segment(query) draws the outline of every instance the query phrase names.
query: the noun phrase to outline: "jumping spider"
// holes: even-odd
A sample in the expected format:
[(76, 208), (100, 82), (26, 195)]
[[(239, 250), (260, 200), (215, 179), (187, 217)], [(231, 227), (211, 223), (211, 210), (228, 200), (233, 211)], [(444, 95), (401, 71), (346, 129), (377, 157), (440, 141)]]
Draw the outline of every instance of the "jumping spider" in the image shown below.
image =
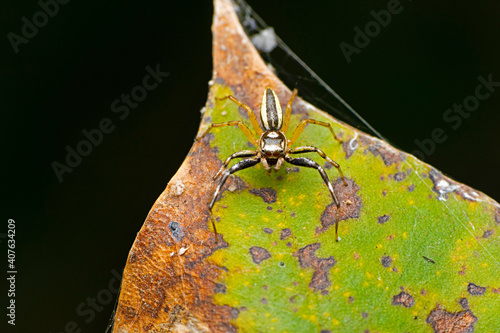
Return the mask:
[[(269, 86), (264, 92), (260, 111), (262, 126), (260, 126), (252, 109), (231, 95), (221, 99), (229, 99), (244, 109), (248, 114), (252, 124), (259, 138), (255, 138), (249, 128), (241, 121), (237, 120), (213, 124), (196, 140), (200, 140), (208, 134), (212, 128), (237, 125), (252, 144), (256, 146), (257, 150), (244, 150), (236, 152), (227, 158), (213, 179), (215, 181), (220, 177), (219, 181), (209, 204), (210, 216), (214, 230), (216, 242), (218, 241), (216, 228), (212, 216), (212, 209), (223, 186), (229, 176), (237, 171), (251, 167), (261, 162), (267, 171), (279, 170), (284, 161), (297, 166), (313, 168), (318, 170), (330, 193), (337, 208), (335, 227), (335, 237), (338, 242), (338, 212), (340, 204), (335, 194), (334, 188), (325, 171), (319, 164), (311, 159), (303, 157), (293, 158), (289, 155), (312, 152), (316, 152), (324, 159), (337, 168), (345, 186), (347, 186), (339, 164), (332, 160), (321, 150), (312, 146), (305, 146), (290, 148), (298, 138), (307, 124), (313, 124), (323, 126), (328, 128), (336, 140), (340, 142), (329, 123), (311, 119), (303, 119), (292, 133), (291, 139), (287, 139), (286, 134), (289, 124), (293, 100), (297, 94), (297, 89), (294, 89), (286, 108), (284, 117), (278, 97)], [(231, 167), (226, 169), (233, 158), (245, 158)]]

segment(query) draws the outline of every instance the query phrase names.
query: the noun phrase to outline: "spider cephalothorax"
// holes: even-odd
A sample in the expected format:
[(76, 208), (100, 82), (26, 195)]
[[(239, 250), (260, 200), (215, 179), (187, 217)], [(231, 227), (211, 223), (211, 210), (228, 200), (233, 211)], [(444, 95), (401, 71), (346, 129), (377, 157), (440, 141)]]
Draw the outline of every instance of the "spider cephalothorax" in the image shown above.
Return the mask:
[[(229, 99), (247, 111), (253, 126), (259, 137), (257, 140), (248, 127), (242, 122), (238, 120), (213, 124), (197, 139), (202, 139), (212, 128), (236, 125), (240, 128), (253, 145), (257, 146), (257, 150), (244, 150), (234, 153), (225, 160), (221, 168), (214, 177), (214, 181), (220, 179), (209, 204), (210, 214), (217, 242), (217, 232), (212, 217), (212, 209), (219, 194), (228, 177), (235, 172), (255, 165), (261, 162), (267, 171), (279, 170), (284, 161), (294, 165), (317, 169), (328, 188), (333, 200), (337, 207), (336, 230), (336, 240), (338, 240), (338, 211), (340, 204), (335, 194), (332, 184), (323, 168), (316, 162), (311, 159), (303, 157), (292, 158), (290, 155), (302, 153), (315, 152), (338, 169), (343, 182), (347, 185), (339, 165), (331, 159), (321, 150), (312, 146), (303, 146), (290, 149), (308, 123), (319, 125), (329, 128), (334, 138), (338, 140), (330, 124), (312, 119), (303, 119), (293, 132), (291, 138), (287, 139), (286, 134), (289, 124), (293, 100), (297, 93), (296, 88), (293, 92), (287, 105), (284, 116), (278, 97), (269, 86), (264, 92), (262, 100), (260, 113), (262, 126), (260, 126), (252, 109), (232, 96), (228, 96), (223, 99)], [(231, 167), (227, 168), (233, 158), (245, 158)]]

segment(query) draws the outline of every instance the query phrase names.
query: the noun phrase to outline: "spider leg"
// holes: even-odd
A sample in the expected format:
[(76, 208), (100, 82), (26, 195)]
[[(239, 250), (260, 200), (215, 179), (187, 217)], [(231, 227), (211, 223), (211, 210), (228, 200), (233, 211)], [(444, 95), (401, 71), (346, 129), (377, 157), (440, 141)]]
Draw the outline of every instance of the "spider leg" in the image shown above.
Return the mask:
[(289, 146), (293, 145), (298, 138), (301, 134), (307, 124), (313, 124), (323, 126), (328, 128), (334, 137), (338, 142), (342, 142), (341, 141), (336, 135), (330, 123), (328, 123), (312, 119), (303, 119), (297, 126), (294, 130), (292, 134), (291, 138), (288, 143)]
[(215, 224), (213, 220), (212, 213), (212, 209), (218, 197), (220, 192), (228, 177), (232, 174), (236, 172), (253, 166), (259, 163), (261, 159), (259, 156), (257, 156), (251, 159), (245, 159), (237, 163), (230, 168), (225, 170), (221, 173), (221, 177), (215, 191), (214, 191), (211, 202), (209, 204), (210, 217), (214, 230), (216, 243), (218, 241), (217, 233), (216, 229)]
[(288, 154), (296, 154), (303, 153), (314, 152), (318, 153), (321, 157), (337, 168), (338, 171), (344, 184), (344, 186), (348, 186), (344, 178), (344, 176), (339, 164), (334, 161), (327, 156), (323, 151), (315, 147), (311, 146), (302, 146), (290, 150)]
[(291, 114), (292, 106), (293, 101), (298, 92), (297, 89), (294, 89), (287, 105), (285, 112), (284, 120), (283, 121), (283, 125), (281, 131), (284, 133), (286, 133), (288, 129), (289, 125), (290, 118)]
[(308, 158), (301, 157), (297, 158), (292, 158), (286, 153), (285, 159), (288, 163), (299, 166), (313, 168), (318, 170), (320, 174), (328, 188), (330, 192), (334, 202), (337, 207), (336, 215), (336, 219), (335, 226), (336, 224), (335, 233), (335, 238), (338, 242), (338, 226), (339, 222), (338, 217), (338, 212), (340, 208), (340, 204), (335, 194), (332, 183), (329, 179), (327, 174), (323, 168), (316, 162)]
[(237, 158), (252, 157), (257, 155), (257, 151), (247, 150), (242, 150), (231, 155), (226, 159), (221, 167), (217, 173), (213, 178), (214, 182), (216, 180), (227, 167), (232, 159)]
[(230, 95), (223, 98), (217, 98), (218, 100), (222, 100), (229, 99), (244, 109), (248, 114), (251, 122), (254, 128), (258, 135), (259, 136), (263, 133), (262, 129), (252, 109), (247, 105), (237, 99), (234, 96)]
[(212, 128), (219, 127), (223, 127), (237, 125), (245, 135), (252, 144), (257, 145), (258, 145), (258, 141), (253, 135), (249, 128), (241, 121), (237, 120), (233, 121), (230, 121), (222, 123), (215, 123), (211, 124), (207, 130), (200, 136), (197, 137), (196, 140), (200, 140), (208, 134)]

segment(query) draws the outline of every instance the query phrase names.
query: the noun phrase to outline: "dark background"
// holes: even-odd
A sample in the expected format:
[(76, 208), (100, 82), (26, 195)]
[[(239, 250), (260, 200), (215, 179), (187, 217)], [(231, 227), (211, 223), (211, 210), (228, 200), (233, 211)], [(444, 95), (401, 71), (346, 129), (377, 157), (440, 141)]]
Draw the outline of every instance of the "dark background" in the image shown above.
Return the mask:
[[(64, 332), (69, 322), (74, 322), (82, 332), (103, 332), (113, 309), (116, 293), (110, 301), (104, 296), (112, 294), (115, 272), (121, 273), (131, 246), (149, 210), (187, 154), (197, 131), (201, 108), (205, 103), (211, 71), (211, 18), (213, 9), (210, 1), (164, 1), (150, 2), (110, 1), (72, 1), (59, 7), (59, 12), (26, 44), (21, 44), (16, 55), (6, 36), (10, 31), (20, 35), (24, 16), (31, 20), (40, 7), (36, 1), (3, 1), (0, 9), (1, 35), (1, 73), (2, 220), (0, 231), (2, 272), (6, 271), (7, 219), (16, 220), (16, 332)], [(403, 9), (348, 65), (338, 45), (343, 41), (353, 45), (354, 29), (374, 20), (369, 11), (386, 9), (388, 1), (253, 1), (249, 3), (290, 47), (374, 127), (398, 147), (408, 151), (416, 149), (415, 140), (429, 138), (433, 128), (442, 127), (448, 138), (425, 160), (447, 174), (499, 200), (500, 192), (497, 171), (500, 165), (498, 148), (500, 92), (493, 93), (456, 131), (442, 120), (444, 111), (473, 93), (480, 75), (499, 81), (500, 4), (495, 1), (401, 1)], [(50, 164), (55, 161), (64, 163), (68, 145), (74, 149), (84, 137), (81, 130), (94, 130), (103, 118), (111, 119), (115, 127), (88, 156), (59, 182)], [(141, 83), (148, 67), (158, 66), (170, 75), (121, 121), (110, 109), (111, 102)], [(3, 277), (0, 292), (2, 328), (6, 322), (7, 286)], [(105, 301), (90, 312), (89, 299), (99, 295)]]

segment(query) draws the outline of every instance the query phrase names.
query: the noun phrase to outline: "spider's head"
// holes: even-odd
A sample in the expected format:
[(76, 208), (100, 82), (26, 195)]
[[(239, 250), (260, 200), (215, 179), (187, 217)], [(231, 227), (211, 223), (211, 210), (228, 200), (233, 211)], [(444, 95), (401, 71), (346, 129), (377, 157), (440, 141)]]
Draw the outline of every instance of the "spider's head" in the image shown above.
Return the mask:
[(286, 146), (287, 141), (285, 136), (281, 132), (277, 131), (268, 131), (263, 133), (260, 140), (260, 151), (264, 158), (271, 160), (275, 160), (284, 155), (287, 147)]

